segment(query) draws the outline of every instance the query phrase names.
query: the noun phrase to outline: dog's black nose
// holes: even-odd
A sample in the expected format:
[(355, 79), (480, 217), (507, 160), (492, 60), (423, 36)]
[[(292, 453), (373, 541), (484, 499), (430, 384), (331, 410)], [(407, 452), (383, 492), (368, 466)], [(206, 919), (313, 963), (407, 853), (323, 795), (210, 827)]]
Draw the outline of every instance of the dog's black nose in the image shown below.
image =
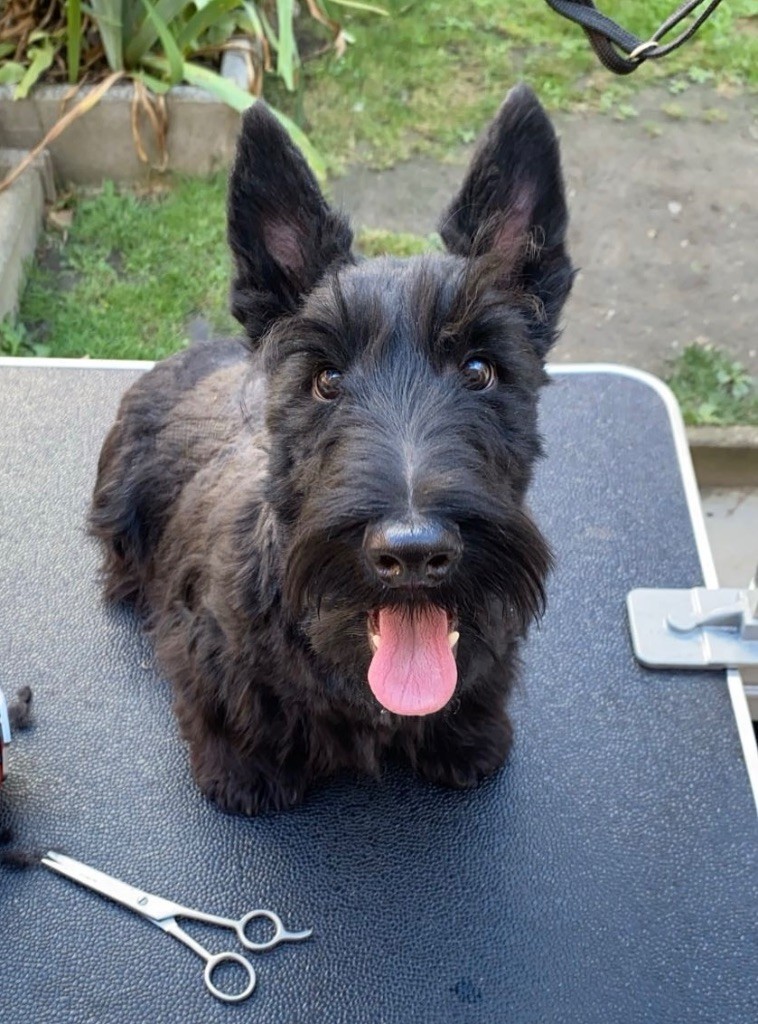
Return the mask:
[(419, 586), (434, 586), (443, 581), (459, 561), (462, 553), (462, 542), (457, 527), (449, 527), (438, 521), (429, 519), (418, 519), (409, 521), (385, 520), (367, 528), (364, 538), (364, 550), (370, 566), (384, 584), (395, 587), (414, 585)]

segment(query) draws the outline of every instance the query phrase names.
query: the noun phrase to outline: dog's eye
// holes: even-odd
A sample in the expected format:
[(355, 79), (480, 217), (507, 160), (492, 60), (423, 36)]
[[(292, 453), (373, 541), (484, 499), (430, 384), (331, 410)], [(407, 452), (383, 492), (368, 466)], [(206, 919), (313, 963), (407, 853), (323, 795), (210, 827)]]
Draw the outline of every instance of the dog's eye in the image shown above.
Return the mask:
[(468, 389), (481, 391), (486, 390), (493, 386), (497, 378), (494, 366), (486, 360), (479, 358), (471, 358), (462, 364), (461, 369), (464, 384)]
[(335, 399), (339, 396), (342, 373), (334, 368), (321, 369), (314, 377), (313, 382), (313, 393), (315, 397), (323, 401), (330, 401)]

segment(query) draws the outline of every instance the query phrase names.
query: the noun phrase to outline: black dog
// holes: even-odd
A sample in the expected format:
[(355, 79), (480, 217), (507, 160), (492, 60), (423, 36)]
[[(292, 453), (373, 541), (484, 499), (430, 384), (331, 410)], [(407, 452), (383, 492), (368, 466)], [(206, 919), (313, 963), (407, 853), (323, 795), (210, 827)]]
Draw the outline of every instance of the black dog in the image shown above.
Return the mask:
[(227, 810), (249, 814), (296, 805), (310, 785), (346, 767), (375, 773), (384, 752), (399, 756), (432, 783), (466, 788), (503, 765), (512, 737), (504, 705), (517, 665), (517, 642), (542, 607), (550, 552), (523, 503), (540, 445), (535, 413), (545, 362), (573, 276), (565, 245), (567, 217), (556, 136), (535, 96), (522, 85), (511, 92), (482, 142), (460, 192), (441, 221), (447, 255), (356, 261), (348, 222), (328, 207), (304, 161), (264, 104), (255, 104), (244, 118), (229, 194), (229, 240), (237, 264), (231, 306), (246, 330), (248, 352), (234, 342), (208, 343), (165, 360), (128, 391), (101, 455), (90, 525), (105, 546), (107, 595), (132, 600), (147, 614), (160, 662), (173, 681), (178, 717), (200, 788)]

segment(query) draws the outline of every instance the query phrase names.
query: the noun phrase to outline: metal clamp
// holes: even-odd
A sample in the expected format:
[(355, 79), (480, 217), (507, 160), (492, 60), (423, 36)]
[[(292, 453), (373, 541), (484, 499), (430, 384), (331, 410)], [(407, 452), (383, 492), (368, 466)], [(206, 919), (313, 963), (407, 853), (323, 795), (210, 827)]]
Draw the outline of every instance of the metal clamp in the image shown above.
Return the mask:
[(627, 603), (632, 641), (636, 657), (644, 665), (651, 668), (690, 668), (746, 669), (758, 666), (758, 589), (720, 589), (694, 588), (689, 590), (635, 589), (628, 594)]

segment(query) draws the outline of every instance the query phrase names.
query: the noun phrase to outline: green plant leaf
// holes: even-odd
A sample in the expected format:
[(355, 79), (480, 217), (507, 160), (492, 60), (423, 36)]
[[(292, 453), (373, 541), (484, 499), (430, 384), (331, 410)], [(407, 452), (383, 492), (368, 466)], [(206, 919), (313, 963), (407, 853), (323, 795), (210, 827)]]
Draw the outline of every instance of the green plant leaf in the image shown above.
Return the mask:
[(80, 63), (81, 41), (81, 0), (67, 0), (66, 7), (66, 21), (67, 57), (68, 79), (71, 84), (75, 84), (78, 80)]
[(184, 63), (182, 55), (167, 25), (148, 0), (141, 0), (147, 12), (148, 18), (152, 21), (162, 46), (168, 63), (170, 84), (174, 85), (181, 81), (183, 77)]
[(148, 89), (157, 94), (165, 94), (172, 86), (170, 82), (156, 78), (156, 77), (142, 70), (132, 72), (132, 78), (143, 83)]
[(248, 0), (243, 0), (242, 7), (244, 11), (247, 15), (250, 21), (250, 26), (252, 34), (258, 38), (265, 39), (265, 33), (263, 25), (254, 4)]
[(123, 57), (123, 41), (124, 33), (121, 14), (122, 10), (122, 0), (90, 0), (91, 12), (96, 23), (100, 37), (102, 41), (108, 63), (112, 70), (122, 70), (124, 66)]
[(297, 49), (294, 35), (293, 18), (293, 0), (277, 0), (278, 41), (277, 64), (277, 72), (283, 80), (287, 89), (293, 92), (295, 87), (294, 77), (297, 58)]
[(121, 0), (122, 34), (125, 48), (134, 37), (145, 17), (144, 10), (139, 0)]
[(273, 51), (278, 53), (279, 45), (279, 41), (276, 34), (273, 29), (264, 9), (262, 7), (258, 12), (259, 21), (262, 26), (266, 38)]
[(177, 34), (175, 40), (178, 47), (182, 53), (186, 54), (188, 48), (210, 27), (218, 20), (220, 16), (239, 7), (239, 0), (209, 0), (209, 2), (198, 8), (195, 13)]
[[(204, 89), (216, 96), (237, 111), (242, 112), (256, 102), (256, 98), (222, 76), (200, 65), (185, 60), (184, 65), (184, 79), (191, 84)], [(290, 119), (274, 108), (269, 108), (288, 132), (295, 143), (301, 150), (317, 178), (322, 182), (326, 176), (326, 167), (323, 159), (303, 131)]]
[(38, 47), (30, 48), (27, 53), (30, 61), (24, 74), (14, 90), (14, 99), (21, 99), (26, 98), (28, 92), (52, 63), (55, 55), (55, 47), (50, 39)]
[(241, 113), (255, 102), (256, 98), (227, 79), (205, 67), (190, 61), (184, 60), (183, 76), (186, 81), (213, 94), (233, 108)]
[(167, 28), (188, 6), (188, 0), (158, 0), (154, 7), (150, 7), (143, 1), (143, 5), (157, 17), (157, 21), (148, 13), (131, 40), (127, 42), (125, 49), (125, 61), (128, 68), (137, 67), (144, 56), (152, 48), (156, 41), (160, 38), (165, 52), (166, 47), (158, 27), (158, 23)]
[(15, 357), (23, 354), (24, 349), (28, 343), (28, 335), (24, 324), (12, 317), (7, 317), (0, 322), (0, 353)]
[(25, 71), (25, 66), (19, 63), (12, 61), (6, 61), (0, 68), (0, 85), (15, 85), (23, 78)]
[(336, 5), (376, 14), (385, 17), (390, 17), (390, 12), (383, 8), (372, 4), (360, 2), (357, 0), (329, 0)]
[(11, 54), (15, 52), (16, 47), (13, 43), (7, 42), (0, 42), (0, 60), (1, 60), (7, 57)]
[(718, 414), (715, 404), (709, 400), (700, 404), (696, 410), (696, 414), (698, 421), (704, 424), (718, 424), (721, 418)]

